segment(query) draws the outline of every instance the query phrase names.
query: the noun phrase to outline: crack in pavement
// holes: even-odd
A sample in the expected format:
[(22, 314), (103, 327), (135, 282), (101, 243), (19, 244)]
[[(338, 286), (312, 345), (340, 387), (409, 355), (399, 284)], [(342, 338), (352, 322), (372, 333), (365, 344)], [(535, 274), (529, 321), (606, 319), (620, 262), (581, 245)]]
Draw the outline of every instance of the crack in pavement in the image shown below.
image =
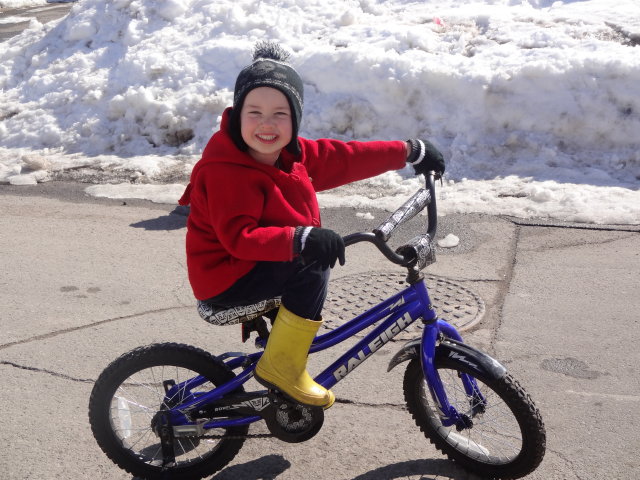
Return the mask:
[(361, 402), (353, 400), (346, 399), (336, 398), (335, 402), (347, 405), (351, 405), (359, 407), (379, 408), (381, 407), (394, 409), (407, 410), (405, 404), (385, 403), (375, 403)]
[(4, 365), (12, 367), (19, 369), (38, 373), (42, 373), (46, 374), (63, 379), (81, 383), (94, 383), (96, 380), (90, 379), (76, 378), (65, 374), (46, 369), (17, 364), (13, 362), (7, 361), (0, 361), (0, 365)]
[(560, 250), (570, 248), (582, 247), (594, 245), (605, 245), (614, 243), (631, 238), (636, 235), (640, 232), (620, 232), (623, 233), (631, 233), (633, 234), (622, 236), (617, 236), (616, 238), (612, 238), (604, 240), (594, 241), (582, 241), (573, 243), (569, 243), (555, 246), (543, 246), (533, 249), (527, 250), (533, 252), (543, 252), (547, 251)]
[(99, 326), (116, 321), (129, 319), (149, 314), (159, 313), (189, 308), (190, 309), (194, 307), (190, 306), (180, 306), (178, 307), (169, 307), (155, 310), (151, 310), (132, 314), (119, 317), (111, 318), (88, 324), (69, 328), (34, 336), (29, 338), (8, 343), (0, 345), (0, 351), (17, 345), (27, 344), (32, 342), (56, 337), (57, 336)]
[[(32, 372), (45, 374), (62, 379), (80, 383), (87, 383), (91, 384), (95, 383), (96, 379), (80, 378), (72, 377), (72, 376), (46, 369), (42, 368), (27, 366), (8, 361), (0, 361), (0, 365), (3, 365)], [(375, 403), (363, 402), (342, 398), (336, 398), (336, 402), (341, 404), (367, 408), (390, 408), (396, 410), (406, 410), (406, 406), (403, 404), (387, 403)]]
[(547, 446), (547, 451), (555, 455), (563, 461), (566, 462), (565, 463), (578, 480), (585, 480), (577, 472), (576, 465), (574, 461), (570, 458), (558, 450), (552, 449)]
[(617, 226), (613, 225), (605, 225), (589, 224), (579, 225), (573, 224), (569, 225), (565, 225), (557, 223), (529, 222), (519, 219), (508, 217), (500, 217), (511, 222), (512, 224), (524, 227), (534, 227), (551, 228), (570, 229), (585, 230), (600, 231), (623, 232), (636, 233), (640, 233), (640, 231), (637, 227), (637, 225), (621, 225)]
[(510, 261), (500, 286), (498, 289), (497, 297), (495, 303), (496, 307), (495, 324), (490, 327), (491, 334), (490, 339), (490, 352), (486, 352), (495, 357), (496, 349), (496, 345), (498, 341), (501, 326), (503, 322), (504, 308), (504, 304), (507, 296), (510, 290), (510, 286), (514, 275), (517, 262), (518, 246), (520, 238), (522, 227), (516, 223), (515, 227), (513, 240), (509, 250)]

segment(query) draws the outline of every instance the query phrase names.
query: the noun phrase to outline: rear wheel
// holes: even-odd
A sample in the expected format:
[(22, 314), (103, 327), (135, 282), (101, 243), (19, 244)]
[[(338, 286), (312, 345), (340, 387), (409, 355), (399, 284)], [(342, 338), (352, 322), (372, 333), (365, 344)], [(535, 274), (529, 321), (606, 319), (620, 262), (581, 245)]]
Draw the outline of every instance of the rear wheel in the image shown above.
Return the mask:
[(404, 378), (404, 395), (409, 410), (418, 426), (432, 443), (447, 456), (472, 472), (486, 477), (510, 479), (523, 477), (537, 468), (545, 453), (546, 437), (543, 421), (531, 398), (508, 373), (499, 379), (492, 379), (482, 376), (474, 376), (485, 403), (476, 396), (468, 396), (462, 385), (461, 374), (470, 374), (469, 369), (463, 364), (450, 359), (442, 360), (436, 367), (440, 376), (450, 404), (465, 418), (464, 425), (446, 427), (442, 425), (425, 380), (419, 359), (412, 359), (408, 365)]
[[(161, 478), (200, 479), (226, 466), (240, 450), (248, 430), (247, 425), (214, 431), (209, 429), (205, 435), (222, 435), (220, 439), (189, 437), (176, 437), (173, 441), (173, 452), (176, 461), (170, 466), (165, 465), (163, 450), (157, 431), (157, 423), (162, 416), (162, 411), (179, 404), (187, 396), (205, 392), (233, 378), (234, 374), (220, 361), (204, 351), (190, 346), (178, 344), (158, 344), (136, 349), (123, 355), (106, 368), (95, 383), (90, 399), (89, 414), (92, 431), (100, 447), (114, 463), (134, 475), (150, 479)], [(193, 388), (179, 388), (168, 397), (165, 390), (199, 376), (203, 376), (203, 383)]]

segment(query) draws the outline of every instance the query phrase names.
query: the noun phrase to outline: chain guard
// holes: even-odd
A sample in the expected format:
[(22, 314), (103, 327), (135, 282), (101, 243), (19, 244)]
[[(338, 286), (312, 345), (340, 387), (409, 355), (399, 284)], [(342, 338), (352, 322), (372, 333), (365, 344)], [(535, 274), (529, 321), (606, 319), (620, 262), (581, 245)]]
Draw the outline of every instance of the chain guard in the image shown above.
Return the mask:
[[(316, 435), (322, 427), (324, 420), (324, 409), (320, 407), (309, 406), (293, 401), (274, 389), (267, 392), (260, 392), (232, 394), (219, 401), (190, 412), (189, 417), (194, 420), (228, 416), (229, 414), (243, 416), (258, 415), (263, 418), (272, 436), (289, 443), (298, 443), (306, 441)], [(201, 438), (219, 438), (215, 435), (195, 435)], [(242, 438), (250, 438), (254, 435), (247, 435)], [(266, 435), (258, 435), (263, 438)], [(227, 435), (221, 438), (229, 438)]]
[(324, 421), (324, 409), (321, 407), (310, 406), (291, 401), (280, 396), (276, 395), (273, 402), (265, 410), (262, 415), (272, 435), (281, 440), (290, 443), (300, 443), (308, 440), (317, 434), (320, 430)]

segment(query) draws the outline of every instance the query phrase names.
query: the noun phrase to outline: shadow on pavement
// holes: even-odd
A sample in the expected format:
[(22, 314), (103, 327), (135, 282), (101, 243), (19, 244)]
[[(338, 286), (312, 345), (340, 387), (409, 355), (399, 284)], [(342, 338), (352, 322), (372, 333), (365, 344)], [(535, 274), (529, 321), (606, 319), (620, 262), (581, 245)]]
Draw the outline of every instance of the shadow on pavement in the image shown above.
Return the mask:
[(400, 462), (375, 469), (353, 478), (352, 480), (394, 480), (399, 479), (432, 480), (470, 480), (479, 479), (480, 477), (469, 473), (449, 460), (443, 459), (427, 459), (425, 460), (415, 460)]
[[(279, 455), (270, 455), (242, 464), (231, 466), (214, 475), (210, 480), (275, 480), (281, 474), (291, 467), (291, 463)], [(144, 480), (138, 477), (132, 477), (132, 480)]]
[[(401, 462), (378, 468), (353, 478), (352, 480), (390, 480), (414, 478), (418, 480), (472, 480), (481, 478), (463, 470), (447, 459), (428, 459), (426, 460), (416, 460)], [(279, 455), (272, 454), (243, 464), (231, 466), (214, 475), (210, 480), (275, 480), (282, 474), (291, 467), (291, 463)]]
[(182, 208), (184, 207), (178, 207), (167, 215), (164, 215), (154, 219), (146, 220), (131, 224), (130, 226), (136, 228), (142, 228), (149, 231), (170, 230), (174, 230), (181, 229), (186, 227), (187, 217)]
[(247, 480), (275, 480), (281, 474), (291, 467), (291, 463), (285, 459), (280, 455), (267, 455), (258, 459), (242, 464), (230, 466), (213, 476), (210, 480), (236, 480), (240, 479)]

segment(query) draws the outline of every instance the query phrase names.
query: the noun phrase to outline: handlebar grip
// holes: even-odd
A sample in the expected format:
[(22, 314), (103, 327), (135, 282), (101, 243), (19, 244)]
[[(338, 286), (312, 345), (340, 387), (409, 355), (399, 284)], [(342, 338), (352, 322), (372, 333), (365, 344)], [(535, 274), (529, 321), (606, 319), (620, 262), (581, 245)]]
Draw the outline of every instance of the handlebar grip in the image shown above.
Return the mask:
[(418, 191), (379, 226), (373, 230), (377, 237), (386, 242), (390, 238), (391, 234), (396, 227), (404, 223), (412, 218), (424, 209), (431, 201), (431, 193), (427, 190), (423, 188)]

